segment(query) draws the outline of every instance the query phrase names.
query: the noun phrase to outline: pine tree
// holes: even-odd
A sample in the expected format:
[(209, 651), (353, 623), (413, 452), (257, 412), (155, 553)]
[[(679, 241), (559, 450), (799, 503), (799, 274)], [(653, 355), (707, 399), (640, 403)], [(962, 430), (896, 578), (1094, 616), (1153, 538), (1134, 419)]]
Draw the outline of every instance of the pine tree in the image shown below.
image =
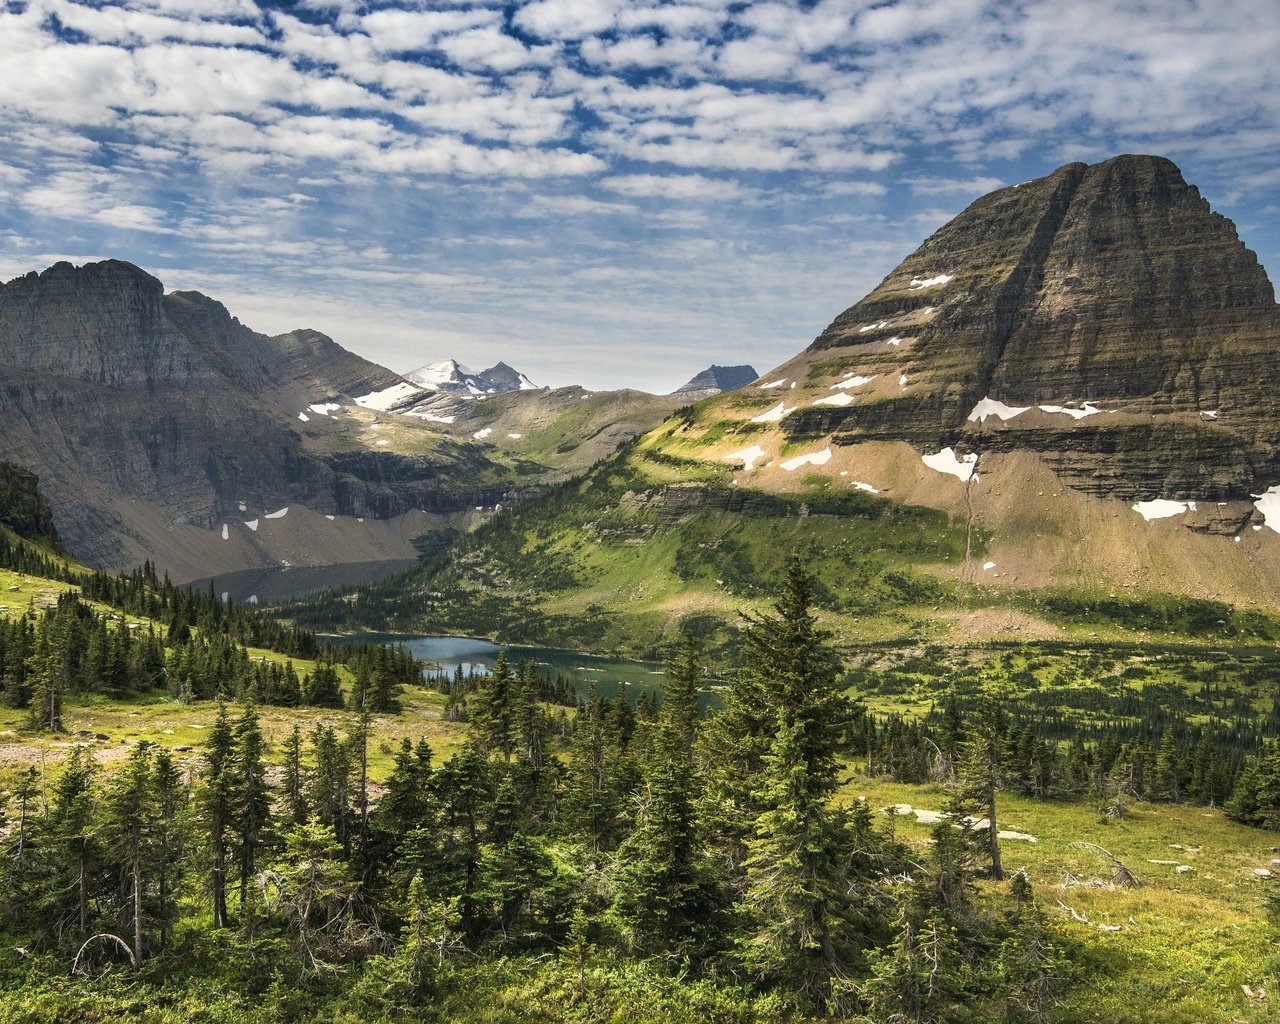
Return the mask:
[(998, 834), (997, 794), (1005, 778), (1005, 748), (1008, 735), (1008, 722), (1004, 709), (995, 698), (985, 697), (975, 716), (969, 738), (963, 749), (960, 767), (960, 787), (949, 802), (946, 809), (956, 819), (968, 818), (975, 832), (979, 834), (983, 853), (990, 863), (990, 876), (998, 881), (1004, 878)]
[(176, 916), (175, 895), (181, 881), (185, 850), (186, 838), (180, 815), (184, 807), (187, 795), (181, 775), (169, 751), (160, 749), (155, 756), (153, 780), (155, 810), (154, 833), (154, 846), (156, 877), (156, 921), (160, 930), (159, 946), (163, 949), (167, 945), (169, 934)]
[(306, 801), (304, 771), (302, 764), (302, 740), (300, 727), (295, 724), (284, 744), (284, 767), (283, 788), (287, 823), (292, 824), (302, 824), (307, 820), (309, 809)]
[(737, 812), (746, 824), (738, 948), (745, 965), (761, 980), (784, 983), (814, 1005), (825, 1004), (833, 996), (833, 980), (841, 977), (860, 943), (861, 924), (847, 873), (852, 851), (845, 815), (827, 806), (838, 784), (840, 743), (855, 710), (838, 685), (839, 662), (812, 611), (812, 583), (802, 564), (792, 560), (774, 614), (748, 618), (744, 639), (746, 667), (727, 698), (724, 711), (713, 727), (721, 741), (709, 748), (722, 759), (717, 765), (720, 798), (730, 802), (720, 821)]
[[(97, 765), (87, 747), (74, 747), (55, 786), (49, 824), (49, 831), (55, 863), (54, 872), (59, 881), (51, 900), (51, 924), (58, 929), (64, 920), (65, 894), (75, 892), (71, 917), (76, 921), (71, 933), (80, 941), (88, 937), (90, 905), (94, 877), (101, 854), (100, 840), (95, 827), (97, 812), (94, 785)], [(70, 872), (70, 883), (66, 885), (64, 872)]]
[(203, 783), (198, 800), (209, 863), (209, 875), (213, 928), (225, 928), (229, 922), (226, 897), (227, 870), (235, 803), (233, 760), (235, 753), (235, 739), (228, 720), (226, 706), (220, 704), (204, 750), (201, 776)]
[(512, 692), (514, 685), (505, 651), (499, 651), (493, 670), (483, 681), (468, 702), (468, 718), (472, 725), (471, 735), (482, 750), (510, 761), (513, 749), (514, 726), (512, 719)]
[(237, 865), (241, 903), (243, 907), (249, 887), (255, 875), (259, 852), (267, 845), (270, 829), (270, 794), (263, 757), (263, 740), (256, 706), (249, 701), (234, 729), (235, 748), (230, 767), (230, 824), (233, 837), (231, 852)]
[(670, 673), (646, 761), (636, 814), (637, 825), (619, 849), (614, 873), (614, 913), (633, 945), (643, 951), (698, 955), (714, 943), (719, 910), (719, 893), (703, 851), (703, 839), (695, 811), (698, 798), (698, 773), (693, 755), (698, 721), (697, 690), (705, 676), (696, 642), (689, 637)]
[(128, 880), (129, 896), (122, 915), (131, 926), (133, 964), (138, 968), (144, 961), (144, 923), (148, 910), (147, 887), (151, 882), (150, 871), (154, 863), (155, 824), (157, 815), (154, 799), (153, 756), (151, 743), (144, 741), (136, 745), (126, 763), (112, 778), (104, 799), (103, 822), (107, 852)]

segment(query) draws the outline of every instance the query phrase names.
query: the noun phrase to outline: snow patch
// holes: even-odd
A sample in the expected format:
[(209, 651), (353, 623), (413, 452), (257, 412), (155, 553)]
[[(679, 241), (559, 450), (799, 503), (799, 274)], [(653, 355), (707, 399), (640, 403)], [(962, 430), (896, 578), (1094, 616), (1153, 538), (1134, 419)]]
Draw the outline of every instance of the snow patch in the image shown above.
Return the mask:
[(309, 422), (309, 417), (303, 412), (298, 413), (298, 419), (303, 422)]
[(316, 403), (308, 406), (308, 411), (319, 415), (328, 416), (337, 411), (342, 407), (337, 403)]
[(907, 374), (904, 373), (900, 375), (899, 383), (900, 387), (906, 387), (909, 379)]
[(883, 320), (876, 323), (869, 324), (864, 326), (859, 329), (859, 333), (865, 333), (869, 331), (881, 329), (890, 326), (890, 321)]
[(977, 403), (967, 418), (971, 422), (984, 422), (988, 418), (994, 416), (999, 418), (1003, 423), (1028, 411), (1031, 407), (1012, 407), (1002, 402), (989, 398), (985, 398)]
[(849, 389), (861, 387), (875, 380), (880, 375), (865, 376), (854, 374), (849, 376), (845, 379), (831, 386), (830, 390), (843, 389)]
[(247, 511), (247, 504), (243, 501), (238, 503), (238, 510), (242, 512)]
[(879, 494), (880, 490), (868, 483), (860, 481), (853, 481), (852, 486), (856, 489), (873, 494)]
[(227, 523), (222, 524), (221, 534), (223, 541), (229, 540), (229, 527)]
[(1102, 412), (1090, 402), (1083, 402), (1081, 408), (1075, 408), (1058, 405), (1039, 405), (1039, 409), (1047, 413), (1068, 415), (1077, 420)]
[(325, 518), (330, 521), (334, 521), (336, 517), (335, 516), (330, 514), (325, 514)]
[(381, 439), (376, 442), (376, 446), (385, 446), (389, 445), (389, 441), (386, 439)]
[(1136, 511), (1148, 522), (1157, 519), (1167, 518), (1185, 513), (1188, 509), (1187, 503), (1166, 499), (1155, 499), (1148, 501), (1140, 501), (1131, 506)]
[(245, 521), (244, 525), (249, 529), (254, 532), (258, 531), (259, 521), (257, 518), (249, 521)]
[(782, 469), (790, 472), (806, 465), (820, 466), (829, 462), (832, 456), (831, 449), (827, 448), (819, 452), (811, 453), (795, 457), (781, 463)]
[(477, 431), (472, 435), (475, 440), (482, 440), (487, 437), (493, 432), (491, 427), (485, 427), (478, 431)]
[(984, 571), (989, 571), (995, 568), (997, 564), (993, 561), (988, 561), (983, 564)]
[(887, 344), (895, 347), (899, 347), (902, 343), (904, 339), (897, 336), (895, 336), (888, 339)]
[(265, 516), (266, 519), (277, 519), (284, 518), (287, 514), (289, 510), (289, 506), (286, 506), (273, 513), (267, 513)]
[(855, 400), (852, 396), (843, 390), (837, 394), (816, 400), (813, 404), (816, 406), (822, 405), (837, 406), (847, 406)]
[(383, 390), (370, 393), (356, 398), (355, 402), (362, 407), (379, 411), (388, 411), (412, 396), (421, 393), (422, 389), (410, 383), (403, 382)]
[(508, 433), (507, 436), (509, 439), (518, 440), (522, 439), (523, 435), (520, 433)]
[(1257, 500), (1253, 504), (1263, 516), (1266, 525), (1276, 532), (1280, 532), (1280, 485), (1276, 485), (1259, 495), (1253, 495)]
[(787, 378), (783, 378), (778, 380), (762, 384), (758, 386), (761, 389), (770, 389), (779, 387), (787, 382)]
[(757, 461), (766, 456), (766, 451), (762, 446), (755, 444), (736, 452), (722, 456), (723, 460), (734, 461), (743, 461), (744, 469), (748, 471), (753, 470)]
[(787, 408), (784, 402), (780, 402), (769, 410), (751, 419), (750, 422), (755, 423), (777, 422), (782, 420), (789, 413), (794, 411), (794, 407)]
[(429, 412), (409, 411), (405, 415), (431, 422), (447, 424), (451, 424), (455, 421), (455, 416), (441, 416)]
[(1201, 410), (1199, 414), (1203, 419), (1216, 420), (1218, 417), (1218, 410)]
[(946, 284), (952, 280), (955, 275), (944, 274), (940, 274), (933, 277), (925, 278), (913, 278), (910, 283), (908, 290), (914, 291)]
[(948, 446), (933, 455), (923, 455), (922, 460), (926, 466), (939, 472), (955, 476), (962, 481), (968, 482), (973, 475), (977, 465), (978, 457), (977, 453), (971, 453), (959, 458), (952, 447)]

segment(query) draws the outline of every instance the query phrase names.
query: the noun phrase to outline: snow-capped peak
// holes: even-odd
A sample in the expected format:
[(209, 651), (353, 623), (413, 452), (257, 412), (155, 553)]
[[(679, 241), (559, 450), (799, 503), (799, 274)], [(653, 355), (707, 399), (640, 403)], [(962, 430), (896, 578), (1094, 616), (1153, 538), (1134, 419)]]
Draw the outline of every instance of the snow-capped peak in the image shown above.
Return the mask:
[(451, 359), (440, 362), (426, 365), (405, 374), (405, 378), (429, 390), (439, 390), (450, 384), (465, 386), (465, 378), (475, 376), (474, 371)]
[(450, 359), (442, 362), (426, 365), (404, 375), (406, 379), (427, 390), (460, 394), (485, 395), (517, 390), (538, 390), (537, 386), (524, 374), (501, 362), (487, 369), (477, 372), (470, 369), (455, 360)]

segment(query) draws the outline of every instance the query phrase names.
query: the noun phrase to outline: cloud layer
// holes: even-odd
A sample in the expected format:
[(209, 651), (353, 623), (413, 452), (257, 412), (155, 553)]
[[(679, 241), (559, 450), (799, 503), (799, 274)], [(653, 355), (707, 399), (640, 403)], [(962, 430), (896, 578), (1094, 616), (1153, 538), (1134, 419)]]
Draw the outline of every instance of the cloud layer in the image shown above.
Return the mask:
[(0, 12), (0, 273), (34, 269), (52, 257), (123, 256), (159, 273), (169, 285), (213, 291), (259, 330), (310, 324), (399, 369), (444, 357), (515, 362), (540, 381), (670, 388), (710, 361), (778, 363), (869, 287), (947, 215), (999, 184), (1045, 173), (1062, 162), (1142, 150), (1173, 156), (1274, 267), (1279, 261), (1280, 27), (1262, 0), (1127, 5), (1006, 0), (931, 0), (726, 3), (719, 0), (541, 0), (524, 3), (310, 1), (277, 6), (250, 0), (8, 0)]

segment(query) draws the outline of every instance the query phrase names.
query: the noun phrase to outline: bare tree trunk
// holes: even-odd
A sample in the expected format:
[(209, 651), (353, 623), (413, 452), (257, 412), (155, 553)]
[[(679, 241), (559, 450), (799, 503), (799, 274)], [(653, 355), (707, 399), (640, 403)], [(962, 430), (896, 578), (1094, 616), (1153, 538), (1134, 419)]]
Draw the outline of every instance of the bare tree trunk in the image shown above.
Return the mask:
[(1002, 881), (1005, 877), (1001, 862), (996, 814), (996, 788), (993, 783), (987, 790), (988, 837), (991, 861), (992, 866), (991, 871), (993, 879)]
[(143, 881), (141, 859), (135, 858), (132, 865), (134, 932), (134, 967), (140, 966), (143, 958), (143, 937), (142, 892)]

